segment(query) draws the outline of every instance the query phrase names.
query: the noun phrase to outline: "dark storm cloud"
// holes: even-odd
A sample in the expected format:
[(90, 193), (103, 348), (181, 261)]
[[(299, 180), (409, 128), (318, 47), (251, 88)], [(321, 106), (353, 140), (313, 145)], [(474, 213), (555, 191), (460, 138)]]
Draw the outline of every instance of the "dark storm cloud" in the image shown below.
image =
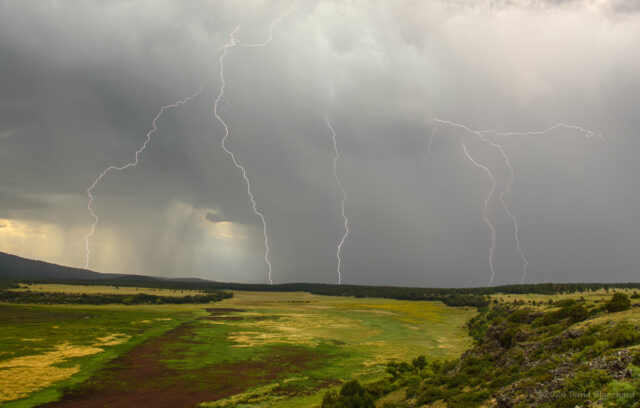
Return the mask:
[[(495, 173), (499, 191), (507, 186), (507, 170), (500, 156), (471, 135), (445, 125), (436, 125), (432, 156), (426, 152), (435, 117), (457, 121), (474, 128), (504, 130), (543, 129), (557, 122), (574, 123), (606, 134), (608, 144), (563, 129), (537, 137), (495, 137), (509, 155), (517, 176), (507, 199), (519, 222), (520, 238), (530, 264), (528, 281), (635, 280), (640, 226), (635, 214), (640, 198), (636, 102), (640, 93), (638, 46), (640, 21), (625, 2), (502, 2), (301, 2), (275, 29), (272, 43), (267, 48), (229, 48), (225, 61), (226, 90), (219, 109), (231, 131), (228, 145), (247, 169), (257, 204), (267, 220), (275, 281), (336, 282), (336, 246), (344, 230), (339, 212), (341, 195), (332, 172), (333, 148), (324, 115), (331, 116), (340, 150), (338, 171), (348, 192), (346, 210), (352, 230), (343, 247), (343, 283), (477, 286), (488, 283), (488, 230), (482, 219), (483, 202), (490, 186), (488, 178), (464, 158), (462, 143)], [(0, 250), (17, 249), (21, 254), (82, 267), (84, 260), (84, 237), (90, 225), (85, 190), (106, 166), (130, 163), (160, 108), (204, 89), (192, 102), (165, 112), (137, 167), (108, 174), (94, 190), (94, 207), (101, 220), (92, 239), (92, 268), (103, 271), (203, 277), (217, 280), (266, 281), (261, 220), (253, 213), (241, 174), (220, 147), (223, 130), (211, 111), (219, 88), (219, 48), (228, 41), (229, 32), (241, 23), (237, 38), (247, 42), (263, 41), (272, 20), (290, 7), (290, 2), (128, 2), (31, 2), (0, 0), (0, 218), (16, 220), (11, 226), (21, 238), (36, 233), (28, 246), (12, 235), (0, 235)], [(510, 223), (495, 196), (489, 212), (497, 229), (496, 283), (519, 282), (522, 273)]]
[(221, 215), (223, 214), (208, 212), (205, 217), (207, 220), (213, 223), (225, 222), (225, 218)]

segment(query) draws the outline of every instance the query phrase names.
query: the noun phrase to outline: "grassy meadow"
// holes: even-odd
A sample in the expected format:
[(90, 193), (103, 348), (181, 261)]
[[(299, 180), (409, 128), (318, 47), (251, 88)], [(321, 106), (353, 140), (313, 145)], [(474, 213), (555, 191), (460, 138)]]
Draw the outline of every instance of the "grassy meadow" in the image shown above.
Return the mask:
[(88, 378), (108, 361), (132, 348), (149, 338), (157, 336), (203, 312), (197, 309), (188, 310), (184, 307), (150, 306), (144, 307), (73, 305), (0, 305), (0, 325), (2, 329), (0, 336), (0, 405), (8, 407), (27, 407), (51, 400), (60, 395), (60, 390)]
[[(234, 298), (204, 305), (24, 305), (0, 304), (0, 405), (13, 408), (37, 406), (63, 397), (66, 406), (83, 406), (90, 400), (94, 406), (131, 406), (140, 398), (163, 395), (166, 406), (179, 406), (240, 407), (244, 406), (279, 407), (319, 406), (326, 389), (337, 388), (341, 382), (356, 377), (365, 382), (382, 377), (389, 360), (405, 361), (422, 354), (435, 359), (455, 358), (472, 344), (464, 324), (476, 314), (475, 308), (449, 307), (439, 302), (321, 296), (298, 292), (234, 292)], [(37, 284), (29, 287), (30, 291), (135, 294), (144, 292), (166, 296), (184, 296), (190, 291), (134, 288)]]

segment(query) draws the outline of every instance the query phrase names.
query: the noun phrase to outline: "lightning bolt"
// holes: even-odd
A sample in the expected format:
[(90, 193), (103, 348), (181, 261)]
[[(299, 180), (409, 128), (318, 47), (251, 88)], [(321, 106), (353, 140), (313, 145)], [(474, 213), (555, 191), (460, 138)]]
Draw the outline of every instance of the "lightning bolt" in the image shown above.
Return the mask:
[[(540, 131), (520, 131), (500, 132), (492, 129), (486, 130), (473, 130), (464, 125), (446, 120), (435, 119), (431, 121), (455, 127), (460, 128), (467, 132), (479, 137), (481, 141), (491, 146), (497, 150), (503, 158), (505, 164), (509, 170), (509, 178), (504, 190), (499, 193), (499, 200), (505, 212), (513, 223), (515, 236), (516, 248), (520, 255), (523, 265), (523, 272), (520, 281), (522, 285), (527, 274), (527, 270), (529, 263), (521, 246), (519, 238), (519, 230), (517, 217), (510, 211), (507, 203), (505, 197), (511, 190), (511, 186), (515, 179), (515, 174), (514, 169), (508, 156), (501, 146), (485, 136), (488, 134), (492, 134), (496, 136), (538, 136), (543, 135), (560, 128), (571, 130), (576, 130), (581, 133), (587, 138), (597, 137), (606, 142), (602, 134), (597, 134), (589, 130), (579, 126), (559, 123)], [(465, 150), (469, 159), (473, 160)], [(488, 172), (488, 168), (484, 169)]]
[(332, 134), (333, 147), (335, 155), (333, 161), (333, 171), (335, 179), (342, 193), (341, 208), (341, 213), (344, 223), (344, 228), (345, 230), (337, 248), (337, 263), (338, 284), (341, 284), (341, 254), (343, 245), (350, 231), (348, 220), (345, 213), (345, 202), (347, 198), (347, 193), (337, 171), (337, 162), (340, 156), (338, 150), (335, 131), (331, 123), (328, 114), (325, 118), (327, 126)]
[(95, 213), (92, 206), (94, 199), (92, 192), (100, 181), (111, 171), (121, 171), (137, 165), (139, 161), (139, 156), (146, 148), (149, 143), (150, 143), (152, 134), (157, 131), (157, 127), (156, 123), (162, 115), (167, 109), (174, 108), (186, 103), (193, 99), (201, 93), (202, 89), (201, 87), (199, 90), (192, 95), (186, 98), (169, 105), (162, 106), (152, 123), (152, 128), (146, 135), (146, 137), (143, 143), (135, 153), (134, 160), (126, 164), (119, 166), (112, 165), (106, 168), (93, 182), (86, 191), (86, 193), (89, 199), (87, 208), (94, 221), (91, 225), (90, 231), (84, 236), (85, 242), (86, 259), (84, 268), (88, 268), (90, 261), (90, 238), (95, 232), (95, 228), (99, 222), (99, 218)]
[(520, 131), (500, 132), (492, 129), (476, 131), (478, 133), (483, 134), (490, 133), (499, 136), (536, 136), (543, 135), (557, 129), (562, 128), (570, 130), (576, 130), (581, 133), (587, 138), (591, 138), (596, 137), (600, 139), (605, 142), (607, 142), (606, 138), (604, 137), (602, 133), (597, 134), (592, 131), (579, 126), (561, 123), (559, 123), (540, 131)]
[(491, 274), (491, 278), (489, 282), (489, 286), (491, 286), (493, 282), (495, 276), (494, 263), (494, 255), (496, 240), (495, 238), (496, 232), (495, 228), (488, 218), (488, 205), (494, 193), (496, 185), (496, 180), (489, 169), (485, 166), (479, 163), (469, 154), (467, 150), (466, 145), (462, 144), (463, 150), (468, 159), (477, 167), (485, 171), (492, 181), (492, 185), (488, 195), (484, 202), (484, 212), (483, 214), (485, 223), (487, 224), (489, 228), (491, 233), (490, 254), (489, 261)]
[(230, 34), (229, 41), (221, 47), (222, 52), (219, 58), (220, 68), (219, 74), (220, 80), (220, 84), (218, 96), (215, 100), (213, 112), (216, 118), (224, 128), (224, 134), (221, 144), (222, 149), (230, 156), (235, 167), (241, 171), (242, 177), (247, 187), (247, 192), (251, 202), (253, 211), (261, 220), (263, 227), (263, 232), (265, 247), (265, 252), (264, 259), (268, 267), (268, 279), (270, 284), (273, 284), (272, 275), (272, 265), (269, 256), (270, 251), (266, 220), (262, 212), (258, 209), (256, 201), (252, 192), (251, 183), (248, 177), (246, 169), (243, 165), (238, 162), (233, 152), (227, 147), (226, 143), (230, 133), (228, 124), (222, 118), (218, 112), (218, 105), (223, 98), (226, 100), (224, 93), (226, 86), (224, 75), (224, 59), (228, 54), (228, 49), (235, 46), (248, 47), (265, 47), (272, 41), (273, 35), (273, 30), (276, 24), (293, 11), (295, 4), (294, 2), (289, 10), (273, 20), (269, 28), (268, 38), (264, 41), (260, 43), (245, 43), (238, 40), (234, 37), (240, 28), (239, 24)]
[[(342, 193), (341, 208), (341, 213), (344, 224), (344, 233), (338, 245), (336, 254), (337, 260), (337, 266), (338, 284), (341, 284), (341, 256), (342, 248), (346, 239), (350, 232), (348, 220), (345, 213), (345, 202), (347, 198), (347, 193), (337, 171), (337, 163), (340, 157), (336, 137), (336, 132), (332, 125), (328, 113), (325, 117), (326, 124), (330, 131), (332, 136), (333, 148), (335, 155), (333, 161), (333, 173), (336, 181)], [(331, 100), (333, 100), (334, 92), (334, 85), (332, 81), (330, 84), (330, 92)]]
[(432, 163), (432, 174), (435, 180), (442, 186), (446, 185), (445, 181), (440, 178), (437, 171), (437, 167), (436, 156), (432, 149), (433, 145), (436, 135), (436, 126), (434, 123), (427, 147), (427, 154), (431, 155)]

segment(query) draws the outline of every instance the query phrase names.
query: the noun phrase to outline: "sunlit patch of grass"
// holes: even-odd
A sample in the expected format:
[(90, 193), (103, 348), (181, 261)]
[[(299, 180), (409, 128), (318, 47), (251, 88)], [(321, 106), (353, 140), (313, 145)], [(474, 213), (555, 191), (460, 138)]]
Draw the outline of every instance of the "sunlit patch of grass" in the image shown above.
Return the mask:
[(57, 367), (56, 365), (70, 359), (100, 353), (104, 349), (90, 346), (79, 346), (63, 343), (56, 346), (54, 350), (41, 354), (14, 358), (0, 362), (0, 402), (4, 402), (25, 397), (34, 392), (49, 386), (54, 383), (67, 378), (81, 370), (78, 365), (70, 367)]
[[(194, 307), (136, 306), (105, 305), (101, 306), (85, 305), (14, 305), (0, 304), (0, 324), (2, 331), (0, 339), (0, 392), (2, 407), (29, 407), (50, 401), (58, 396), (60, 388), (83, 381), (104, 364), (147, 338), (159, 335), (184, 321), (207, 313)], [(151, 324), (131, 324), (145, 319)], [(171, 320), (155, 321), (156, 318)]]
[[(246, 330), (235, 331), (230, 334), (229, 339), (235, 342), (234, 347), (251, 347), (281, 343), (316, 345), (324, 339), (333, 337), (341, 330), (352, 330), (358, 327), (358, 321), (340, 316), (329, 316), (325, 314), (311, 313), (291, 313), (276, 320), (262, 320), (237, 323), (235, 326)], [(351, 338), (359, 336), (354, 332)]]
[(623, 322), (635, 322), (640, 321), (640, 308), (632, 308), (627, 310), (614, 313), (606, 313), (600, 316), (586, 320), (582, 322), (577, 323), (572, 327), (577, 328), (581, 328), (586, 326), (602, 324), (603, 323), (609, 323), (613, 324)]
[(151, 320), (145, 319), (144, 320), (136, 321), (131, 322), (131, 324), (151, 324), (152, 322)]
[(124, 343), (129, 340), (132, 336), (121, 333), (114, 333), (103, 337), (97, 338), (93, 345), (99, 347), (118, 345)]

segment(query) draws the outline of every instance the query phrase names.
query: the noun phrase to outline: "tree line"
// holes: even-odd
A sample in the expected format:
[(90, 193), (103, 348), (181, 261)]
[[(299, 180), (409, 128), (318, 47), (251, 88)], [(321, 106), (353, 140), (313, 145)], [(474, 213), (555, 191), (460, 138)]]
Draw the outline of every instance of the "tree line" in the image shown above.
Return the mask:
[(540, 294), (549, 295), (575, 293), (601, 290), (624, 289), (640, 289), (640, 283), (546, 283), (467, 288), (430, 288), (387, 286), (346, 285), (309, 283), (261, 284), (251, 284), (197, 281), (171, 281), (160, 279), (153, 279), (141, 281), (126, 279), (112, 279), (86, 280), (20, 280), (24, 283), (49, 283), (66, 284), (156, 288), (182, 290), (196, 290), (206, 292), (225, 290), (277, 292), (306, 292), (319, 295), (338, 296), (347, 296), (361, 298), (385, 298), (403, 300), (418, 300), (441, 301), (449, 306), (462, 306), (484, 308), (489, 304), (488, 295), (497, 294)]
[(142, 293), (134, 295), (106, 294), (69, 293), (53, 292), (41, 292), (4, 290), (0, 292), (0, 302), (17, 303), (60, 304), (92, 304), (96, 305), (113, 304), (135, 305), (146, 304), (199, 304), (219, 301), (233, 297), (231, 292), (217, 291), (199, 295), (173, 296), (161, 296)]

